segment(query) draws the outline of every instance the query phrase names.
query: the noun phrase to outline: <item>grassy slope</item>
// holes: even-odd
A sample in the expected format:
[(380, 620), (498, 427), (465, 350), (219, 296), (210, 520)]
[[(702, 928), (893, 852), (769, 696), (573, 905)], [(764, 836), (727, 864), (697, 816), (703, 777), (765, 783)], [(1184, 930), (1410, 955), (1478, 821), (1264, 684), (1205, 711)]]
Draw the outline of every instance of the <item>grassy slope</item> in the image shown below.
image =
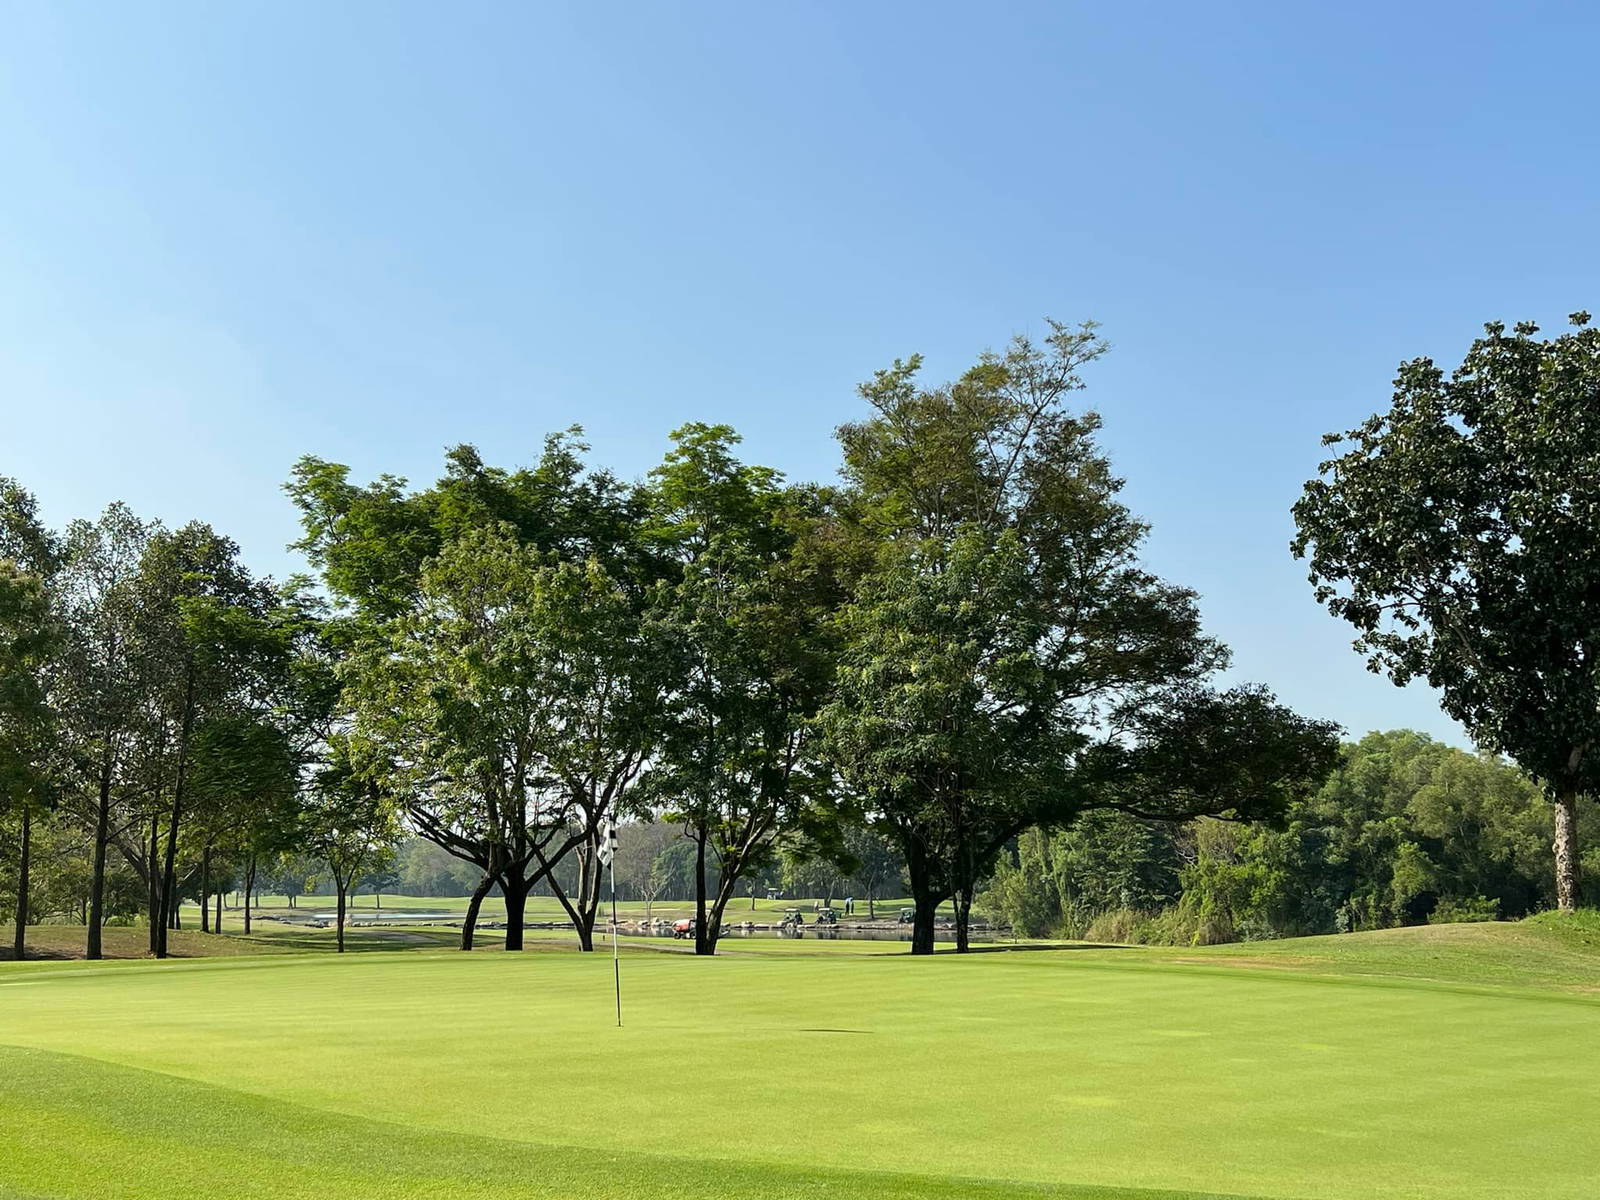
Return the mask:
[(1583, 992), (1600, 990), (1600, 913), (1559, 914), (1551, 912), (1517, 923), (1488, 923), (1423, 926), (1358, 934), (1300, 938), (1192, 948), (1146, 947), (1097, 954), (1106, 960), (1351, 976)]
[[(609, 962), (570, 954), (304, 956), (177, 963), (19, 964), (0, 969), (0, 1042), (19, 1046), (0, 1067), (0, 1123), (23, 1123), (21, 1164), (0, 1167), (0, 1188), (46, 1196), (309, 1195), (319, 1180), (342, 1180), (348, 1193), (396, 1196), (983, 1195), (968, 1178), (1014, 1177), (1048, 1194), (1077, 1185), (1274, 1196), (1588, 1197), (1600, 1156), (1565, 1135), (1600, 1118), (1594, 1001), (1524, 989), (1594, 977), (1597, 957), (1572, 922), (1390, 933), (1199, 951), (1062, 950), (913, 960), (871, 944), (751, 942), (717, 962), (636, 951), (625, 962), (629, 1026), (609, 1029)], [(1390, 960), (1412, 967), (1420, 949), (1437, 984), (1375, 975)], [(117, 1167), (132, 1156), (177, 1164), (155, 1184)]]
[(271, 1197), (275, 1200), (324, 1200), (331, 1196), (484, 1200), (507, 1198), (685, 1200), (725, 1196), (786, 1200), (824, 1196), (847, 1200), (951, 1200), (1030, 1196), (1078, 1200), (1173, 1200), (1199, 1194), (1016, 1184), (655, 1156), (611, 1148), (576, 1149), (399, 1126), (383, 1120), (332, 1114), (174, 1077), (45, 1052), (0, 1048), (0, 1111), (6, 1122), (5, 1156), (0, 1156), (0, 1197), (91, 1197), (95, 1200), (214, 1200), (218, 1197)]

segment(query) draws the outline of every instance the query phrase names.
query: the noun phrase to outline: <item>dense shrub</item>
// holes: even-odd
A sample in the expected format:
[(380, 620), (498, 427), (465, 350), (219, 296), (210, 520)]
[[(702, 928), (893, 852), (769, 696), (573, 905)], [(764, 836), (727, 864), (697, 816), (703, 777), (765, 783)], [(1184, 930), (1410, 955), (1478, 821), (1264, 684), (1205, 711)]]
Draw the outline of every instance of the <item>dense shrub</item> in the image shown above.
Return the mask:
[(1466, 898), (1445, 898), (1440, 901), (1429, 916), (1429, 924), (1469, 923), (1497, 920), (1499, 913), (1498, 902), (1488, 898), (1479, 896)]
[[(1370, 734), (1344, 748), (1342, 765), (1315, 796), (1291, 808), (1278, 828), (1207, 819), (1181, 826), (1147, 821), (1108, 812), (1091, 812), (1064, 832), (1024, 834), (995, 876), (988, 897), (990, 908), (1030, 937), (1049, 932), (1097, 941), (1196, 944), (1383, 928), (1418, 923), (1519, 918), (1553, 904), (1549, 803), (1519, 770), (1492, 755), (1474, 754), (1405, 730)], [(1585, 831), (1584, 870), (1600, 875), (1600, 845), (1594, 808), (1587, 805), (1579, 826)]]

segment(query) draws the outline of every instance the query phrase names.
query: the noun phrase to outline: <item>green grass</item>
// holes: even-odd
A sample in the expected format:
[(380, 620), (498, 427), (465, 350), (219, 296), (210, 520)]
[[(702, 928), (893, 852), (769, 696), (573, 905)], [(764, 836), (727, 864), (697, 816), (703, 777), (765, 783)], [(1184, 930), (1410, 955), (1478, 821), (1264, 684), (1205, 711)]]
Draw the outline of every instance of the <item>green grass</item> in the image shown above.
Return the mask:
[(284, 954), (159, 962), (5, 964), (0, 974), (0, 1195), (70, 1198), (297, 1197), (870, 1197), (1051, 1196), (1123, 1200), (1159, 1196), (1565, 1198), (1592, 1197), (1600, 1156), (1587, 1132), (1600, 1116), (1600, 1004), (1583, 992), (1600, 976), (1600, 926), (1579, 918), (1188, 950), (1036, 949), (912, 960), (892, 944), (750, 941), (713, 960), (631, 946), (624, 960), (627, 1026), (612, 1028), (610, 959), (571, 953), (553, 938), (537, 953)]
[(14, 1118), (0, 1172), (0, 1197), (79, 1196), (131, 1200), (157, 1195), (174, 1200), (214, 1200), (219, 1196), (269, 1196), (292, 1200), (324, 1200), (328, 1196), (495, 1198), (510, 1196), (577, 1200), (626, 1195), (678, 1200), (731, 1196), (786, 1200), (824, 1196), (850, 1200), (951, 1200), (1030, 1196), (1080, 1200), (1179, 1200), (1197, 1193), (1022, 1185), (906, 1174), (785, 1167), (648, 1155), (621, 1148), (569, 1148), (396, 1125), (388, 1120), (321, 1113), (179, 1078), (34, 1051), (0, 1049), (0, 1102)]
[(1574, 992), (1600, 992), (1600, 914), (1586, 912), (1570, 915), (1546, 913), (1519, 923), (1487, 923), (1422, 926), (1359, 934), (1299, 938), (1191, 948), (1143, 947), (1107, 952), (1106, 956), (1127, 963), (1366, 978), (1376, 983), (1385, 979)]

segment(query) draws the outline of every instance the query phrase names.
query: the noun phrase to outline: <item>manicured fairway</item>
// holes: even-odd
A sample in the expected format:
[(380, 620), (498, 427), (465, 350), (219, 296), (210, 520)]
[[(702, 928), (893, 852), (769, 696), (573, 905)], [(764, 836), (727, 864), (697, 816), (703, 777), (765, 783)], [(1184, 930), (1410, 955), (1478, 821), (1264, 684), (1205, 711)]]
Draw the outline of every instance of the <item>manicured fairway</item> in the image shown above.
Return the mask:
[(655, 949), (625, 957), (626, 1028), (612, 1029), (610, 959), (555, 951), (466, 955), (433, 952), (0, 967), (0, 1194), (36, 1197), (704, 1197), (1048, 1195), (1132, 1199), (1150, 1194), (1297, 1197), (1593, 1197), (1600, 1172), (1600, 1004), (1584, 993), (1165, 962), (1139, 951), (1013, 951), (923, 960), (844, 943), (732, 955), (708, 961)]

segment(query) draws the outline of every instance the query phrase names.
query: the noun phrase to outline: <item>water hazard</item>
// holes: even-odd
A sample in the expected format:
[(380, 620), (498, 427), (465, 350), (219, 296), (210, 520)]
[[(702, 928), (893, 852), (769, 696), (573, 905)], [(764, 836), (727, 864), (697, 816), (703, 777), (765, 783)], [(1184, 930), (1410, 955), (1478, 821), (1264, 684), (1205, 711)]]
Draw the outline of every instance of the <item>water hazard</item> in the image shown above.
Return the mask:
[[(722, 939), (752, 938), (781, 938), (791, 940), (858, 940), (910, 942), (912, 926), (887, 920), (805, 924), (798, 927), (767, 922), (731, 921), (723, 924)], [(464, 919), (458, 910), (411, 907), (400, 909), (366, 909), (347, 911), (346, 928), (375, 928), (425, 925), (459, 927)], [(680, 938), (671, 921), (658, 919), (650, 922), (622, 922), (619, 931), (623, 937), (671, 939)], [(336, 910), (308, 909), (270, 914), (273, 919), (319, 928), (331, 928), (337, 920)], [(529, 921), (523, 927), (529, 931), (572, 931), (571, 922)], [(998, 941), (997, 931), (976, 925), (971, 930), (969, 940), (974, 943)], [(936, 942), (954, 942), (954, 928), (948, 922), (941, 922), (934, 933)], [(504, 922), (483, 919), (477, 928), (488, 931), (503, 928)], [(603, 919), (596, 927), (597, 936), (610, 931)]]

